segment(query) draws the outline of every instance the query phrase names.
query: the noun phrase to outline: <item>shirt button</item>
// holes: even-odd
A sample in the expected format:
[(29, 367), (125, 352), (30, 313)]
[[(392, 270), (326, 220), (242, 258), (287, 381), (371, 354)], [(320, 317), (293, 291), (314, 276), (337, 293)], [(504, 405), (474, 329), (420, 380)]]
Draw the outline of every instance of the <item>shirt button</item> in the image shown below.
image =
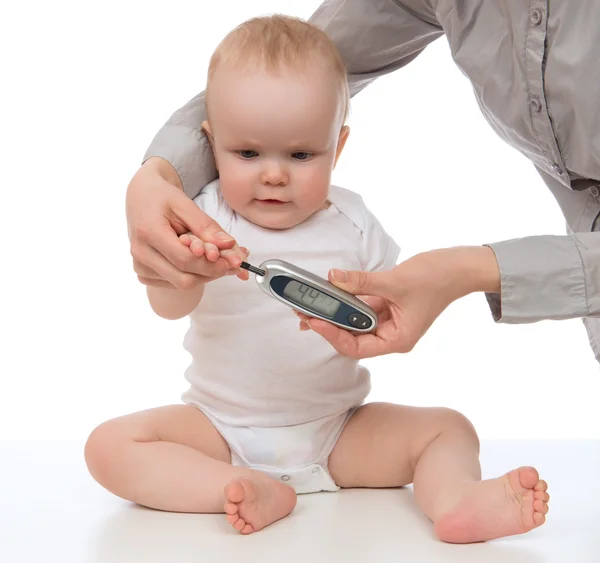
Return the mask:
[(542, 107), (542, 105), (540, 99), (536, 97), (532, 97), (530, 101), (530, 105), (532, 110), (535, 112), (540, 112)]
[(542, 11), (538, 9), (536, 9), (532, 11), (530, 15), (530, 19), (531, 23), (535, 26), (539, 26), (541, 23), (543, 18)]
[(290, 480), (290, 476), (288, 475), (282, 475), (281, 478), (281, 480), (285, 481), (289, 481)]
[(556, 174), (560, 175), (559, 176), (563, 174), (563, 170), (562, 169), (558, 164), (554, 163), (552, 166), (552, 168)]
[(598, 197), (600, 194), (600, 189), (596, 186), (592, 186), (590, 190), (592, 194), (594, 197)]

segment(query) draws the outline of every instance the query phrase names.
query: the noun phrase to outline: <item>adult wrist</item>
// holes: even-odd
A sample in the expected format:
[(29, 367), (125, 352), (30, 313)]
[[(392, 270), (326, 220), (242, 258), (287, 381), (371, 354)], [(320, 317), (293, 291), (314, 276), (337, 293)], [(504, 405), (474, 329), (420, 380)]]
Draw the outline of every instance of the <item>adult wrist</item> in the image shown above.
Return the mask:
[(458, 247), (451, 249), (454, 253), (456, 264), (456, 282), (458, 289), (459, 296), (464, 296), (474, 292), (499, 293), (501, 289), (499, 265), (494, 252), (490, 247), (485, 246), (471, 247)]
[(145, 161), (142, 166), (142, 170), (149, 170), (159, 175), (165, 181), (183, 190), (183, 185), (177, 172), (173, 166), (166, 160), (160, 157), (154, 156)]

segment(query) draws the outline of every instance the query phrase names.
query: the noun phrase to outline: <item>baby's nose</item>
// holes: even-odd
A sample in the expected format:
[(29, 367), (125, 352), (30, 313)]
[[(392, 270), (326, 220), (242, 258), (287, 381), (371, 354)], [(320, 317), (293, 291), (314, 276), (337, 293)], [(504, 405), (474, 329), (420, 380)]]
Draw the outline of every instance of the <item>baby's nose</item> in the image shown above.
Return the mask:
[(288, 175), (284, 167), (279, 164), (275, 163), (271, 163), (264, 168), (262, 175), (262, 180), (263, 184), (279, 186), (287, 184), (288, 180)]

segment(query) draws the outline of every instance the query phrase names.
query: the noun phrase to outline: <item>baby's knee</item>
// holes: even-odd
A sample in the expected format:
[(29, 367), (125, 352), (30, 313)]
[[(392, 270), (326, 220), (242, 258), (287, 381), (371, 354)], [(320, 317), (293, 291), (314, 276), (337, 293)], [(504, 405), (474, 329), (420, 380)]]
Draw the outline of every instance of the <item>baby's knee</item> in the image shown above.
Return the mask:
[(475, 428), (469, 419), (463, 414), (455, 410), (448, 408), (439, 408), (440, 425), (443, 433), (444, 432), (460, 433), (472, 440), (479, 446), (479, 439)]
[(94, 479), (107, 488), (110, 488), (109, 483), (111, 474), (114, 473), (114, 467), (117, 460), (117, 452), (119, 444), (124, 438), (118, 424), (112, 419), (101, 424), (92, 431), (85, 444), (84, 453), (86, 464), (90, 473)]

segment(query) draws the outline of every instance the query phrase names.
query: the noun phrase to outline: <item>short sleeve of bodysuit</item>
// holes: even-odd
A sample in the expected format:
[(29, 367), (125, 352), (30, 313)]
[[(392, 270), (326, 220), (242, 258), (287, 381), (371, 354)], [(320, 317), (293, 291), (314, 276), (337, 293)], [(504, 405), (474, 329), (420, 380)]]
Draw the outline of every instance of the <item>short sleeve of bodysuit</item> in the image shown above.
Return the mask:
[(226, 232), (230, 229), (234, 215), (233, 211), (224, 199), (219, 186), (219, 180), (215, 180), (204, 187), (201, 191), (193, 200), (200, 209), (219, 224)]
[(400, 252), (400, 248), (395, 241), (385, 230), (380, 222), (366, 206), (362, 197), (355, 192), (335, 186), (331, 186), (329, 201), (342, 213), (352, 221), (360, 233), (360, 247), (358, 251), (359, 259), (363, 271), (378, 271), (389, 270), (395, 266)]

